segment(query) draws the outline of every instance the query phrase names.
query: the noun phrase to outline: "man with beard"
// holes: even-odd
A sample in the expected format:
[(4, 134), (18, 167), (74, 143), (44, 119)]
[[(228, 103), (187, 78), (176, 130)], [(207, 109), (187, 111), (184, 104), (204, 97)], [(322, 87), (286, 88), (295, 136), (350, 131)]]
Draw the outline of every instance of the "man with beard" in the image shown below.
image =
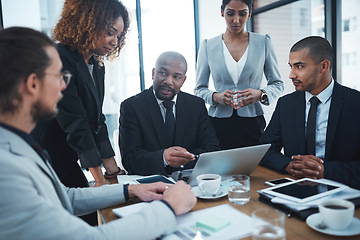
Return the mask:
[[(204, 101), (198, 97), (185, 93), (180, 90), (186, 79), (187, 63), (184, 57), (180, 54), (176, 52), (164, 52), (158, 58), (152, 72), (153, 86), (146, 90), (126, 100), (122, 103), (120, 108), (119, 145), (122, 158), (122, 162), (126, 170), (131, 174), (147, 175), (156, 174), (168, 175), (177, 170), (193, 168), (196, 162), (195, 155), (205, 152), (218, 150), (219, 148), (215, 132), (209, 120)], [(170, 122), (173, 127), (168, 127)], [(167, 110), (167, 103), (169, 106)]]
[[(65, 89), (71, 77), (66, 73), (61, 72), (62, 64), (58, 53), (50, 39), (43, 34), (32, 29), (15, 27), (0, 31), (0, 185), (0, 239), (59, 239), (115, 239), (119, 238), (128, 239), (153, 239), (172, 232), (176, 229), (176, 215), (182, 214), (190, 210), (196, 204), (196, 199), (189, 186), (182, 181), (170, 186), (160, 182), (148, 184), (122, 185), (118, 184), (106, 185), (96, 188), (68, 188), (62, 184), (48, 161), (48, 156), (36, 143), (30, 134), (38, 121), (48, 119), (55, 116), (57, 111), (57, 103), (61, 97), (61, 91)], [(91, 226), (76, 216), (83, 215), (110, 206), (123, 203), (130, 198), (136, 197), (144, 201), (152, 201), (138, 213), (111, 222), (97, 227)]]
[[(306, 177), (314, 179), (325, 178), (340, 182), (360, 190), (360, 129), (358, 125), (360, 117), (360, 93), (355, 90), (342, 86), (331, 77), (331, 69), (333, 62), (332, 49), (330, 43), (322, 37), (307, 37), (294, 44), (290, 51), (289, 58), (290, 73), (289, 77), (295, 86), (296, 91), (279, 99), (274, 113), (268, 127), (260, 140), (261, 143), (271, 143), (271, 147), (262, 160), (260, 164), (272, 169), (288, 173), (295, 177), (300, 178)], [(284, 147), (284, 155), (280, 152)]]

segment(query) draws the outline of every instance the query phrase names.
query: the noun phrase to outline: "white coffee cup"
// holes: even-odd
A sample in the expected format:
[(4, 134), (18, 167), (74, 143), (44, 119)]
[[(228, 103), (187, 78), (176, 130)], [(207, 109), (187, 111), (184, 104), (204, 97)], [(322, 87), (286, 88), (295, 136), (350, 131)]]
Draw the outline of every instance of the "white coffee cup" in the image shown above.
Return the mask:
[(198, 186), (202, 193), (207, 194), (216, 194), (218, 191), (220, 187), (221, 181), (221, 176), (217, 174), (202, 174), (197, 177), (197, 180)]
[(355, 208), (353, 203), (345, 200), (340, 200), (332, 199), (334, 200), (328, 199), (330, 200), (325, 200), (320, 203), (319, 206), (319, 211), (324, 222), (330, 229), (337, 230), (342, 230), (347, 228), (350, 224), (354, 216), (354, 210)]

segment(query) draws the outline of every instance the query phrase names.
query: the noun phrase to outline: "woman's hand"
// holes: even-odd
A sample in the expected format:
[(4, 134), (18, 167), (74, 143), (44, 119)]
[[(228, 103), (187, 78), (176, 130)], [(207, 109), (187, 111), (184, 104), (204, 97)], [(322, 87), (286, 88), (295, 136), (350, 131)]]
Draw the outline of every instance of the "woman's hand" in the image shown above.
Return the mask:
[(233, 102), (233, 97), (235, 93), (234, 91), (228, 90), (223, 91), (225, 92), (219, 93), (215, 92), (212, 97), (213, 101), (220, 104), (229, 106), (233, 107), (234, 101)]
[(259, 90), (249, 88), (242, 91), (235, 92), (234, 99), (234, 109), (237, 109), (254, 103), (260, 101), (261, 96), (262, 92)]

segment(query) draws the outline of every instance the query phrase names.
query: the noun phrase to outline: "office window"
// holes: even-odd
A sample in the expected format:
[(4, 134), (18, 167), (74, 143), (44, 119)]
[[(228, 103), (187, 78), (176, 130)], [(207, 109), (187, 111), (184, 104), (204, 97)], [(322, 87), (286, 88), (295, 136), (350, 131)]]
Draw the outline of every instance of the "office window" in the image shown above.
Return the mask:
[(141, 1), (142, 19), (143, 54), (144, 60), (145, 89), (152, 85), (152, 70), (155, 65), (155, 62), (158, 56), (165, 51), (176, 51), (182, 54), (186, 59), (188, 64), (187, 79), (182, 89), (184, 91), (191, 93), (193, 93), (195, 82), (195, 44), (194, 21), (194, 15), (193, 0), (145, 0)]
[(358, 43), (360, 36), (360, 32), (357, 26), (357, 21), (360, 10), (360, 1), (354, 0), (347, 0), (342, 2), (342, 19), (343, 24), (342, 41), (342, 55), (344, 58), (342, 64), (342, 76), (341, 83), (346, 86), (360, 90), (360, 81), (354, 76), (358, 76), (358, 70), (360, 67), (359, 55), (360, 53), (360, 46)]
[[(311, 35), (315, 35), (324, 36), (324, 6), (322, 1), (301, 0), (254, 16), (254, 22), (253, 31), (262, 34), (269, 34), (272, 40), (278, 61), (278, 65), (284, 85), (284, 90), (283, 95), (294, 91), (294, 87), (288, 76), (290, 71), (288, 63), (289, 50), (293, 44), (302, 38)], [(268, 107), (264, 107), (266, 121), (269, 121), (276, 104), (273, 104)], [(264, 0), (255, 1), (259, 7), (275, 1)], [(265, 86), (266, 82), (264, 79), (263, 83)]]

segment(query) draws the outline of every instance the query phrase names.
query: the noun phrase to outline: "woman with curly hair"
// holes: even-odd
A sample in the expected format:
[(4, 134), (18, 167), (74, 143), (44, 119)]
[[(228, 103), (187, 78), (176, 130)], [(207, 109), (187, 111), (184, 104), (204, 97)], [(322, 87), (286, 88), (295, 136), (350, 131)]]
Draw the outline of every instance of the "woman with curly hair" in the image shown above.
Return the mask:
[[(114, 152), (110, 143), (104, 115), (101, 110), (104, 98), (104, 78), (105, 72), (103, 60), (112, 60), (119, 56), (120, 51), (125, 43), (125, 39), (129, 26), (129, 17), (128, 12), (124, 5), (117, 0), (65, 0), (62, 15), (54, 30), (54, 39), (63, 64), (63, 69), (69, 71), (73, 76), (67, 89), (63, 91), (63, 98), (58, 105), (58, 113), (56, 120), (40, 123), (33, 133), (35, 137), (49, 153), (54, 168), (61, 181), (68, 187), (84, 187), (88, 186), (87, 180), (77, 162), (79, 158), (82, 167), (89, 169), (95, 180), (95, 186), (100, 186), (107, 183), (106, 179), (113, 178), (125, 172), (117, 166), (114, 157)], [(105, 167), (106, 171), (104, 176), (101, 170), (101, 163)]]

